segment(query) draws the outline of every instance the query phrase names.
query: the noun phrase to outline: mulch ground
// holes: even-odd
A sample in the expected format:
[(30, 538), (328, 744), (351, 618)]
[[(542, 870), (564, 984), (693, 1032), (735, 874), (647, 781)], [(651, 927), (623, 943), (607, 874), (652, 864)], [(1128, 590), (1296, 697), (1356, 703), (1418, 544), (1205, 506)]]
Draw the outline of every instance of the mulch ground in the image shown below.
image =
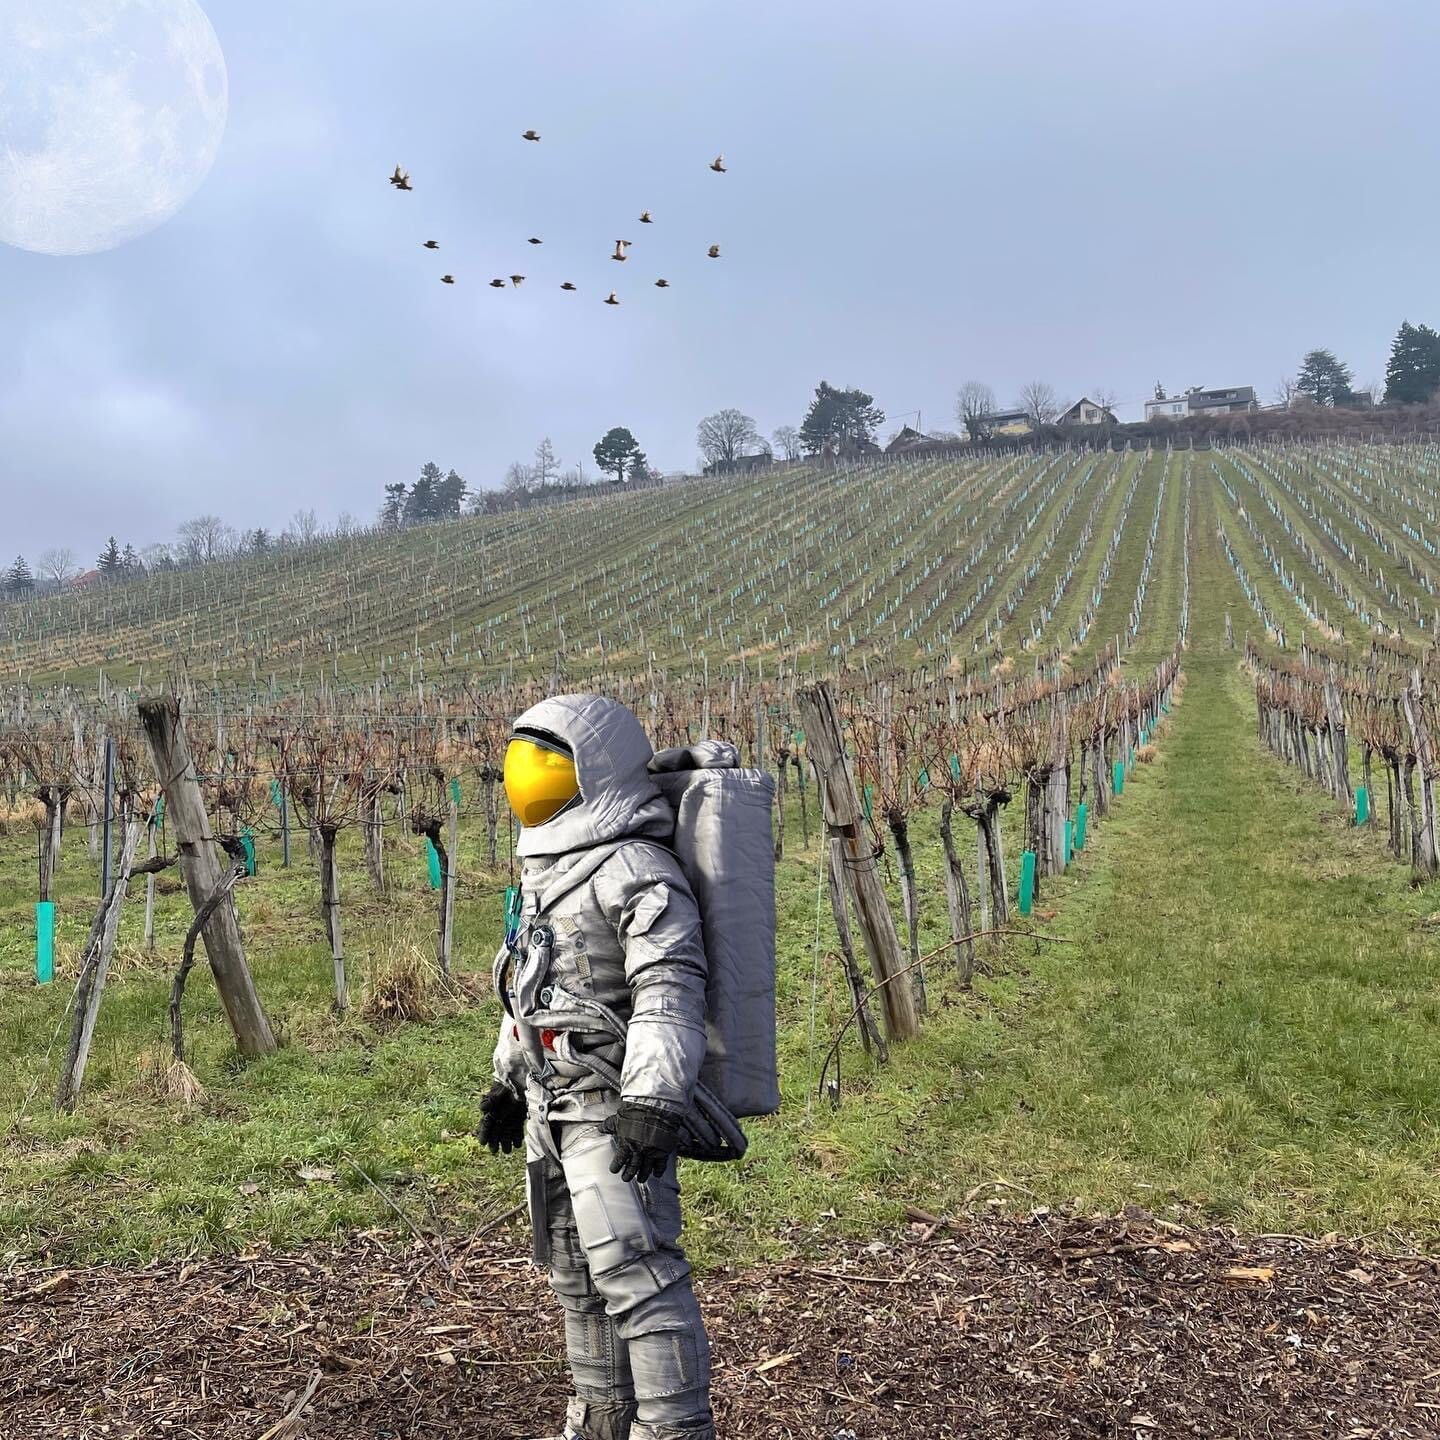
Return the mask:
[[(715, 1347), (717, 1411), (721, 1436), (878, 1440), (883, 1437), (1120, 1437), (1124, 1438), (1440, 1437), (1440, 1261), (1373, 1252), (1360, 1243), (1178, 1229), (1133, 1209), (1118, 1217), (984, 1215), (948, 1223), (920, 1216), (906, 1234), (884, 1241), (815, 1243), (803, 1260), (709, 1272), (699, 1289)], [(469, 1245), (366, 1233), (337, 1249), (156, 1264), (146, 1268), (16, 1269), (0, 1274), (0, 1437), (182, 1437), (259, 1440), (513, 1440), (553, 1430), (566, 1393), (560, 1323), (543, 1280), (525, 1262), (522, 1230), (501, 1230)]]

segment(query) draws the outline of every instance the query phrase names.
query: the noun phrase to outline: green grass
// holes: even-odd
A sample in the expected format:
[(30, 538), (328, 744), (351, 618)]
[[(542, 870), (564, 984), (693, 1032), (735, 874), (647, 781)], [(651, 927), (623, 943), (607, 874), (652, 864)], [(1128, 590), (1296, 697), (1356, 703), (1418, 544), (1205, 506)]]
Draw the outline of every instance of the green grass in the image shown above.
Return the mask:
[[(794, 812), (780, 882), (782, 1115), (751, 1126), (752, 1152), (740, 1167), (686, 1166), (690, 1243), (702, 1263), (787, 1252), (819, 1226), (863, 1233), (899, 1220), (905, 1204), (952, 1211), (978, 1186), (1005, 1179), (1021, 1202), (1143, 1203), (1260, 1230), (1378, 1232), (1434, 1243), (1440, 1234), (1440, 955), (1427, 922), (1436, 903), (1327, 800), (1259, 748), (1248, 684), (1222, 643), (1224, 606), (1246, 613), (1214, 537), (1218, 488), (1197, 470), (1191, 680), (1152, 765), (1141, 765), (1072, 872), (1044, 887), (1042, 929), (1073, 944), (1013, 943), (971, 993), (960, 992), (945, 961), (931, 967), (932, 1012), (922, 1035), (879, 1073), (847, 1042), (839, 1108), (812, 1095), (815, 1060), (850, 1007), (828, 952), (834, 937), (822, 912), (817, 965), (815, 852), (800, 853)], [(128, 909), (79, 1114), (51, 1115), (55, 1034), (96, 886), (77, 833), (62, 873), (62, 982), (39, 992), (30, 981), (33, 862), (19, 831), (0, 845), (0, 1128), (39, 1089), (0, 1147), (0, 1252), (141, 1260), (158, 1253), (297, 1244), (395, 1220), (370, 1180), (417, 1220), (459, 1228), (520, 1195), (519, 1161), (489, 1157), (472, 1137), (496, 1019), (493, 1003), (440, 1005), (435, 1019), (388, 1028), (328, 1013), (329, 961), (320, 930), (314, 870), (298, 843), (296, 869), (282, 872), (272, 852), (239, 901), (257, 982), (286, 1042), (274, 1058), (238, 1065), (207, 973), (193, 977), (186, 1024), (206, 1100), (190, 1110), (160, 1096), (154, 1078), (165, 1057), (164, 999), (188, 913), (181, 894), (161, 898), (159, 957), (140, 953), (140, 898)], [(346, 922), (357, 1003), (372, 970), (431, 945), (432, 903), (420, 849), (408, 838), (390, 845), (391, 896), (370, 896), (356, 848), (343, 852)], [(457, 950), (462, 971), (484, 976), (497, 938), (505, 876), (481, 868), (477, 834), (463, 837)], [(929, 812), (915, 820), (926, 948), (946, 938), (938, 844)], [(1179, 607), (1173, 548), (1163, 539), (1150, 590), (1155, 625)], [(1134, 584), (1129, 555), (1111, 583), (1128, 607)], [(1141, 540), (1149, 515), (1143, 487), (1131, 523)]]

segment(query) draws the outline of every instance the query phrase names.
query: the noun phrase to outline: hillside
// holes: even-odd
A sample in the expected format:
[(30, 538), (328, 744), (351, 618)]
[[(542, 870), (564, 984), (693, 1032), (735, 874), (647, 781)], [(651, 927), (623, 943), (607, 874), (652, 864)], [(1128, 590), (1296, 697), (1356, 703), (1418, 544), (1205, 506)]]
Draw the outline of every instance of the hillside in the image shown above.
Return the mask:
[(333, 680), (542, 673), (559, 665), (575, 679), (678, 663), (714, 671), (766, 664), (824, 670), (869, 659), (947, 665), (995, 644), (1064, 648), (1084, 640), (1104, 594), (1092, 595), (1101, 554), (1116, 528), (1145, 526), (1164, 477), (1177, 477), (1186, 461), (1157, 456), (1062, 453), (931, 460), (831, 472), (797, 467), (754, 478), (698, 481), (667, 489), (329, 542), (308, 549), (184, 570), (5, 607), (3, 675), (28, 682), (85, 681), (101, 670), (116, 682), (181, 664), (194, 676), (266, 681), (326, 674)]

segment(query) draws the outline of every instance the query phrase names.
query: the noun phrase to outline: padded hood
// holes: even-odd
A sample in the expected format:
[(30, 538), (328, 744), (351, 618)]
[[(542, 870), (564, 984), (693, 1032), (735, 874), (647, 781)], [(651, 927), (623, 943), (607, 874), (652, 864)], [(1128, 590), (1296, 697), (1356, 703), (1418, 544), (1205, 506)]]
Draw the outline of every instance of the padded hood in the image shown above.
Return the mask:
[(655, 753), (637, 717), (622, 704), (603, 696), (581, 694), (554, 696), (535, 704), (514, 721), (513, 732), (537, 732), (563, 741), (573, 754), (581, 794), (543, 825), (522, 828), (515, 850), (520, 857), (556, 856), (631, 836), (668, 840), (674, 833), (674, 813), (647, 769)]

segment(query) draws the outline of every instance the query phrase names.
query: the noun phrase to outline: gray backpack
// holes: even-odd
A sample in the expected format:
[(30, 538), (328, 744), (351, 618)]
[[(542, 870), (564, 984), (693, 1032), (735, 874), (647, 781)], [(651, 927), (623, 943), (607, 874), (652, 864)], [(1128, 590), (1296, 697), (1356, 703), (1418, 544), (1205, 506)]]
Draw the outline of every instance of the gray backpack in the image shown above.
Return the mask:
[(761, 770), (737, 767), (738, 751), (726, 742), (706, 741), (657, 753), (649, 766), (654, 780), (677, 815), (671, 846), (694, 892), (702, 918), (703, 942), (708, 964), (707, 1001), (707, 1053), (699, 1081), (736, 1118), (773, 1114), (780, 1106), (776, 1045), (776, 937), (774, 841), (772, 827), (773, 779)]

